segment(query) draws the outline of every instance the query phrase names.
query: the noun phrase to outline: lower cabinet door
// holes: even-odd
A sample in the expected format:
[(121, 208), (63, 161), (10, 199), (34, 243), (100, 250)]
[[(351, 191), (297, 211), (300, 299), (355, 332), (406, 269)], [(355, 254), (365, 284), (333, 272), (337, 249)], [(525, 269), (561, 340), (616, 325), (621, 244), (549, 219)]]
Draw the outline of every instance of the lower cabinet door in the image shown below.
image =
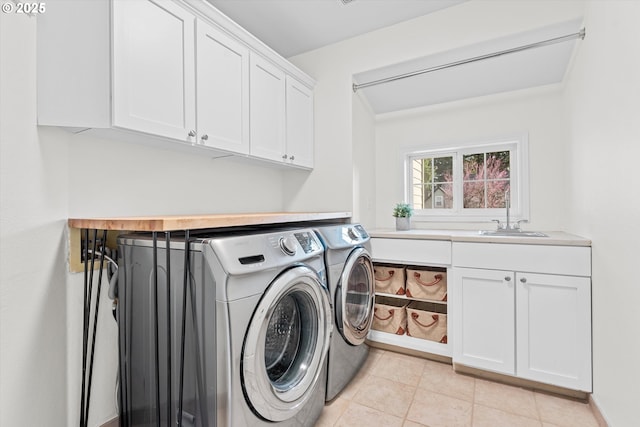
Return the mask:
[(590, 279), (586, 277), (563, 276), (527, 273), (516, 273), (517, 353), (517, 373), (519, 377), (588, 392), (592, 391), (591, 370), (591, 287)]
[(455, 313), (453, 329), (453, 362), (469, 366), (515, 376), (515, 276), (514, 272), (464, 268), (452, 268), (454, 292), (450, 299)]

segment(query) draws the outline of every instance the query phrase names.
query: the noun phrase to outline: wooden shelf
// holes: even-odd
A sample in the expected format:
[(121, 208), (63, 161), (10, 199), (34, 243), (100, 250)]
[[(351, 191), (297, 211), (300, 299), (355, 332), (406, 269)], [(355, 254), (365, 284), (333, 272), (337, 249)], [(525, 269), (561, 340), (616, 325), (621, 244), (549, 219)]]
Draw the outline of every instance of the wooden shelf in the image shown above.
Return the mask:
[(334, 220), (343, 222), (351, 217), (351, 212), (321, 212), (309, 213), (297, 212), (293, 213), (287, 212), (276, 212), (272, 213), (250, 213), (228, 214), (194, 215), (166, 215), (134, 217), (88, 218), (70, 218), (68, 222), (69, 228), (129, 231), (170, 231), (203, 229), (242, 226), (276, 224), (281, 224), (295, 222), (320, 221)]

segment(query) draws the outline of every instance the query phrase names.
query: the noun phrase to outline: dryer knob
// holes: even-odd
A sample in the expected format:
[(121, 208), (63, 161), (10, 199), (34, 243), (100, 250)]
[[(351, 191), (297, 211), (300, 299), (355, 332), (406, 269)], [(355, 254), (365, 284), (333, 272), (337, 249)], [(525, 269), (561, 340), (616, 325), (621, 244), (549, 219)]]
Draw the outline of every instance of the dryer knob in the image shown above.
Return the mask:
[(354, 240), (360, 240), (361, 238), (361, 237), (358, 231), (354, 228), (349, 228), (348, 230), (348, 234), (351, 239)]
[(297, 248), (297, 241), (294, 236), (289, 236), (285, 237), (281, 237), (279, 240), (279, 245), (281, 249), (286, 255), (290, 255), (291, 256), (295, 255)]

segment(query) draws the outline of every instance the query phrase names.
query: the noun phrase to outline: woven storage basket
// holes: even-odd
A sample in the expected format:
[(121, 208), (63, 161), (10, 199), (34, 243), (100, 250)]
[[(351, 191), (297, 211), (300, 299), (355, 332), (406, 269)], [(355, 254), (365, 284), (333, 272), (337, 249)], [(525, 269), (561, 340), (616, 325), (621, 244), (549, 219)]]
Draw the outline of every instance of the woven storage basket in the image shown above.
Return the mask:
[(405, 334), (407, 325), (407, 317), (406, 308), (408, 301), (385, 297), (376, 297), (374, 308), (374, 316), (372, 325), (372, 329), (394, 334), (401, 335)]
[(406, 293), (407, 297), (421, 299), (440, 301), (447, 301), (447, 280), (445, 271), (436, 271), (416, 269), (411, 269), (407, 268)]
[(442, 343), (447, 343), (447, 314), (432, 311), (439, 308), (435, 304), (418, 301), (413, 301), (406, 307), (407, 315), (407, 335), (414, 337)]
[(404, 267), (378, 265), (374, 265), (375, 287), (375, 291), (378, 293), (382, 293), (404, 295), (405, 293), (405, 274)]

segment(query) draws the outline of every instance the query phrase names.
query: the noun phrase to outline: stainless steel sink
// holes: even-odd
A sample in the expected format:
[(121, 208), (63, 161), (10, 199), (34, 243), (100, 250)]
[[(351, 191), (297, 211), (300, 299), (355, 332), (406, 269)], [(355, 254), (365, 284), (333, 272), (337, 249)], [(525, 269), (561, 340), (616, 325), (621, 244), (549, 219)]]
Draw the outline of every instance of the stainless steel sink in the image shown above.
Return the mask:
[(489, 236), (499, 236), (520, 237), (547, 237), (549, 236), (541, 232), (530, 231), (514, 230), (508, 229), (510, 230), (483, 230), (479, 231), (479, 234)]

